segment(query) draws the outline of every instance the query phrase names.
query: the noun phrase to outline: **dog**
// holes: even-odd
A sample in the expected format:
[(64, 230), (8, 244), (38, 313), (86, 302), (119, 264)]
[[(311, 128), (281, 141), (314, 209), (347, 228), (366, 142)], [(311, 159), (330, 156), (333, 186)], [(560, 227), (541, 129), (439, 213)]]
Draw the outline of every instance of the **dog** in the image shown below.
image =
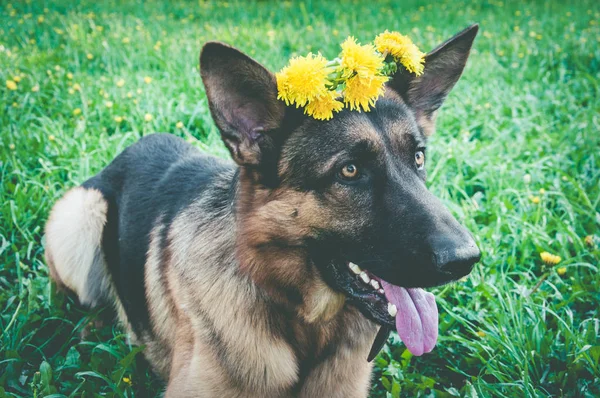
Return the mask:
[(166, 383), (165, 397), (366, 397), (369, 391), (372, 365), (369, 361), (385, 342), (390, 330), (396, 329), (409, 350), (418, 356), (433, 349), (437, 338), (437, 310), (433, 296), (421, 289), (454, 281), (468, 274), (481, 255), (472, 236), (426, 188), (425, 153), (427, 139), (434, 131), (436, 113), (462, 73), (479, 26), (473, 24), (426, 55), (425, 72), (419, 77), (406, 73), (396, 73), (387, 84), (385, 93), (370, 113), (344, 110), (328, 121), (317, 121), (278, 100), (275, 75), (243, 53), (218, 41), (205, 44), (200, 55), (201, 76), (206, 89), (210, 111), (234, 162), (205, 155), (183, 140), (167, 134), (147, 135), (123, 151), (103, 171), (68, 192), (53, 207), (46, 226), (46, 259), (53, 280), (89, 308), (110, 304), (135, 343), (145, 345), (145, 357)]

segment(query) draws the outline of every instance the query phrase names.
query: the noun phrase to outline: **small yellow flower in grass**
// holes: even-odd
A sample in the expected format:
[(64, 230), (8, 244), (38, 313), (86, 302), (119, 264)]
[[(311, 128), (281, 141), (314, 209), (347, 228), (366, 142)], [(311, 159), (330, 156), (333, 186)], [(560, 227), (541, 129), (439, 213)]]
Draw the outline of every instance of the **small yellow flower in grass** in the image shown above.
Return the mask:
[(126, 98), (132, 98), (133, 96), (134, 95), (130, 92), (128, 92), (126, 96), (128, 97)]
[(125, 80), (123, 79), (119, 79), (116, 83), (117, 87), (123, 87), (125, 84)]
[(424, 68), (425, 56), (412, 41), (409, 37), (403, 35), (397, 32), (390, 32), (386, 30), (386, 31), (375, 38), (375, 46), (380, 53), (385, 54), (390, 54), (396, 61), (401, 63), (408, 71), (418, 76), (422, 75)]
[(123, 117), (119, 116), (115, 116), (114, 119), (116, 123), (121, 123), (123, 121)]
[(72, 88), (74, 89), (72, 90), (79, 91), (81, 90), (81, 86), (77, 83), (75, 83)]
[(94, 58), (93, 54), (89, 53), (86, 55), (86, 56), (88, 60), (92, 60)]
[(138, 88), (136, 91), (137, 94), (142, 94), (143, 90)]
[(122, 39), (122, 43), (125, 44), (131, 43), (130, 42), (130, 41), (129, 37), (125, 37)]
[(54, 141), (55, 140), (55, 136), (51, 134), (51, 135), (48, 136), (48, 138), (50, 141)]
[(13, 80), (6, 80), (6, 85), (7, 89), (12, 90), (16, 90), (17, 88), (17, 83)]
[(105, 105), (108, 108), (112, 108), (113, 106), (114, 105), (112, 101), (107, 101), (106, 100)]
[(542, 195), (546, 193), (546, 192), (544, 188), (540, 188), (539, 191), (540, 194)]
[(585, 237), (584, 240), (587, 246), (592, 247), (594, 246), (594, 237), (593, 235), (589, 235)]
[(83, 111), (79, 108), (75, 108), (73, 111), (73, 115), (75, 115), (76, 116), (81, 114), (82, 112)]
[(96, 30), (99, 32), (102, 32), (104, 29), (104, 27), (102, 26), (96, 26)]
[(15, 144), (11, 143), (10, 145), (9, 143), (9, 149), (11, 150), (15, 150), (16, 148)]
[(74, 95), (75, 91), (73, 88), (69, 88), (68, 91), (68, 93), (72, 95), (73, 93)]
[(481, 331), (477, 331), (476, 334), (481, 338), (485, 337), (486, 335), (486, 333), (480, 330)]
[(557, 269), (557, 274), (560, 276), (564, 276), (566, 274), (567, 270), (567, 268), (565, 267), (560, 267), (558, 268)]
[(122, 379), (124, 383), (131, 385), (132, 383), (131, 379), (128, 377), (123, 377)]
[(69, 73), (66, 74), (66, 76), (69, 80), (73, 79), (73, 74), (69, 72)]
[(294, 104), (298, 107), (304, 106), (310, 101), (319, 96), (324, 95), (327, 91), (327, 76), (332, 72), (332, 68), (327, 67), (327, 60), (319, 54), (314, 54), (310, 53), (305, 57), (295, 57), (290, 60), (289, 64), (276, 74), (278, 90), (278, 99), (285, 101), (287, 105)]
[(37, 20), (40, 24), (44, 22), (44, 16), (39, 16)]
[(153, 120), (153, 115), (148, 113), (146, 113), (144, 117), (144, 120), (147, 122), (149, 122)]
[(545, 252), (540, 253), (540, 257), (545, 264), (548, 265), (556, 265), (561, 261), (561, 257), (544, 251)]
[(32, 87), (31, 91), (34, 92), (38, 92), (40, 88), (39, 85), (36, 85)]
[(529, 198), (531, 202), (535, 204), (539, 204), (540, 202), (540, 198), (537, 196), (530, 196)]
[(369, 78), (364, 78), (359, 75), (355, 75), (346, 81), (346, 86), (343, 92), (344, 96), (344, 102), (349, 106), (351, 110), (356, 110), (360, 111), (362, 106), (363, 111), (369, 111), (371, 106), (375, 106), (376, 101), (384, 92), (384, 85), (388, 78), (387, 76), (373, 76)]
[(180, 121), (176, 123), (176, 128), (181, 129), (184, 127), (184, 124)]
[(375, 47), (371, 44), (363, 45), (357, 44), (355, 37), (348, 37), (341, 45), (342, 49), (341, 54), (341, 62), (342, 76), (346, 78), (350, 78), (357, 75), (365, 79), (370, 79), (380, 72), (384, 65), (384, 58), (375, 51)]
[(144, 76), (144, 81), (146, 84), (150, 84), (152, 82), (152, 78), (148, 76), (146, 76), (145, 78)]
[(337, 92), (328, 91), (327, 92), (316, 98), (308, 102), (308, 104), (305, 108), (305, 114), (307, 114), (318, 120), (330, 120), (333, 116), (333, 112), (339, 112), (343, 107), (343, 103), (337, 100)]
[(21, 77), (19, 76), (14, 76), (12, 80), (13, 80), (17, 83), (19, 83), (21, 81)]

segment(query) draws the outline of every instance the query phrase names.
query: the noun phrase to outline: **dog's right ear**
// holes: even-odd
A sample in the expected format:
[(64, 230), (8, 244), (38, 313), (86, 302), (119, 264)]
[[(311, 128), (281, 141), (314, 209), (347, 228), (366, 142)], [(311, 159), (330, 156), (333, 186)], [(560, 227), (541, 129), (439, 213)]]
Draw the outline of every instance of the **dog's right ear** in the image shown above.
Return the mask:
[(234, 48), (220, 42), (208, 42), (204, 46), (200, 55), (200, 72), (205, 87), (212, 116), (221, 133), (222, 138), (233, 158), (240, 166), (257, 166), (266, 158), (270, 158), (275, 145), (273, 136), (282, 125), (285, 112), (285, 104), (277, 99), (277, 86), (275, 76), (256, 61)]

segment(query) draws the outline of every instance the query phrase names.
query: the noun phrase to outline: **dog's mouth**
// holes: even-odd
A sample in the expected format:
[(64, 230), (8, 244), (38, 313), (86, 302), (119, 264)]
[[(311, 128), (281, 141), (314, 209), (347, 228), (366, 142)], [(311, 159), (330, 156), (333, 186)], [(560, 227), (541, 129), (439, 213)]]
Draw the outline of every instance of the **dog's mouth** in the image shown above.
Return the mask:
[(419, 356), (432, 350), (436, 345), (438, 334), (438, 312), (434, 295), (419, 288), (405, 288), (391, 284), (363, 269), (356, 264), (346, 260), (345, 264), (339, 264), (330, 263), (328, 272), (334, 286), (345, 293), (350, 303), (354, 305), (368, 318), (381, 325), (380, 329), (369, 354), (368, 361), (372, 360), (384, 345), (391, 330), (395, 329), (409, 351), (414, 355)]

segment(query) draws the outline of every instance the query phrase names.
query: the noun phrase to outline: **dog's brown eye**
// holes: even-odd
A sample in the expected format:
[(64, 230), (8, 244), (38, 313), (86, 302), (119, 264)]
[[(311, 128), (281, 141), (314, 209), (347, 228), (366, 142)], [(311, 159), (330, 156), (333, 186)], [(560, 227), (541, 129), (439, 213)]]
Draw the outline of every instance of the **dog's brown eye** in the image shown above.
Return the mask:
[(340, 174), (342, 178), (349, 180), (356, 179), (359, 175), (358, 169), (356, 165), (355, 165), (351, 163), (347, 164), (341, 169)]
[(425, 161), (425, 156), (423, 151), (417, 151), (415, 154), (415, 161), (418, 169), (422, 169), (424, 165)]

